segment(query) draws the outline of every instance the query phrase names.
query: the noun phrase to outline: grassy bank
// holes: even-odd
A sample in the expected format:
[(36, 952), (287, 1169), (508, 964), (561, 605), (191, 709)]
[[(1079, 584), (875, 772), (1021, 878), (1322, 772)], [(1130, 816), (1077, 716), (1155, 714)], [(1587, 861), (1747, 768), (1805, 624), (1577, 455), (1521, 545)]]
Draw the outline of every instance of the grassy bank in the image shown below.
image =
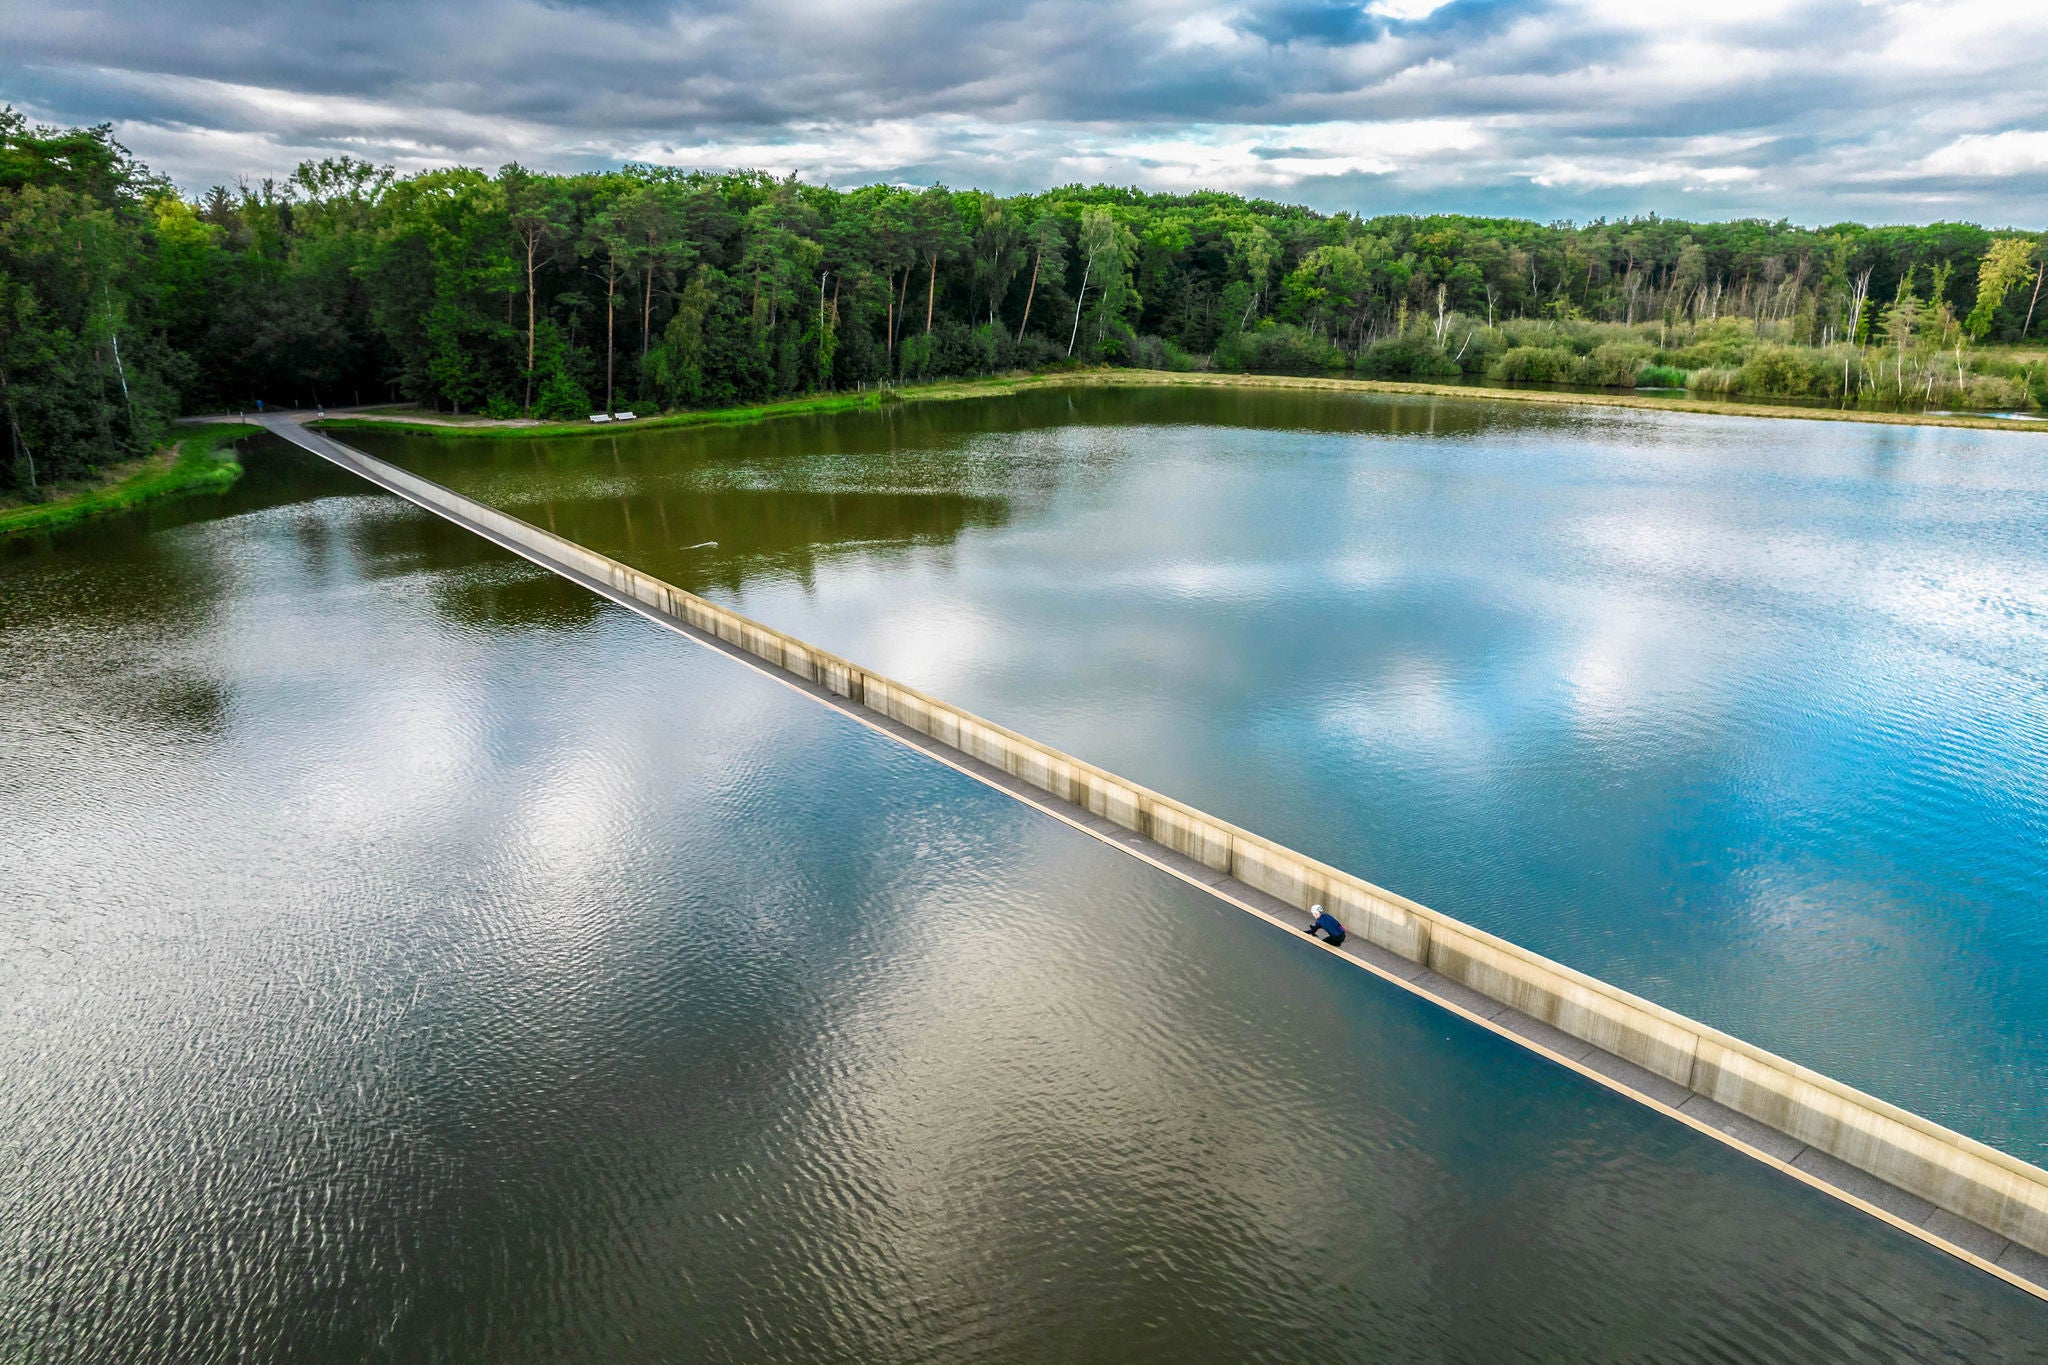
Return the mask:
[(419, 434), (510, 439), (538, 437), (615, 436), (623, 431), (743, 423), (777, 417), (827, 414), (880, 407), (890, 402), (981, 397), (1013, 391), (1020, 384), (1054, 382), (1060, 377), (1019, 375), (900, 386), (889, 390), (813, 395), (776, 402), (715, 409), (691, 410), (641, 418), (625, 423), (543, 422), (521, 419), (496, 421), (481, 417), (443, 418), (401, 413), (330, 417), (311, 424), (324, 431), (397, 430)]
[(126, 510), (149, 501), (181, 493), (225, 489), (241, 476), (242, 468), (231, 445), (262, 430), (257, 426), (219, 423), (184, 436), (172, 447), (141, 460), (116, 465), (89, 482), (50, 486), (48, 499), (37, 501), (14, 500), (0, 504), (0, 538), (58, 529), (89, 518)]
[(1636, 392), (1586, 393), (1543, 389), (1287, 376), (1101, 370), (1079, 375), (1030, 380), (1030, 384), (1088, 383), (1289, 388), (1336, 392), (1377, 392), (1485, 401), (1503, 401), (1563, 407), (1591, 406), (1698, 413), (1756, 418), (1872, 423), (1888, 425), (1956, 427), (1987, 430), (2028, 430), (2048, 434), (2048, 422), (2020, 421), (1969, 413), (1894, 412), (1708, 399), (1670, 394)]
[[(1195, 387), (1281, 389), (1395, 394), (1568, 407), (1595, 406), (1765, 418), (2048, 432), (2048, 422), (2017, 421), (1964, 413), (1892, 412), (1715, 400), (1678, 394), (1561, 392), (1554, 390), (1383, 380), (1169, 371), (1100, 367), (898, 386), (884, 396), (871, 392), (818, 395), (774, 403), (655, 416), (624, 424), (624, 431), (750, 422), (785, 416), (816, 415), (879, 407), (886, 403), (946, 401), (1069, 387)], [(477, 419), (434, 421), (398, 416), (331, 418), (317, 424), (326, 431), (397, 430), (429, 435), (511, 439), (617, 435), (623, 428), (612, 424), (504, 422)]]

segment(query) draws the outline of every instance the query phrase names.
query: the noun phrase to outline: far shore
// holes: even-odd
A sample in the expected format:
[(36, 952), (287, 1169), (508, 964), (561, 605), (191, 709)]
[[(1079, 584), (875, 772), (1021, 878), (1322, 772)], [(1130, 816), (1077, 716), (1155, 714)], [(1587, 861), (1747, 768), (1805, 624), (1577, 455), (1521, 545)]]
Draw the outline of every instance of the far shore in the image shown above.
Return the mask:
[(244, 472), (231, 447), (234, 442), (261, 432), (261, 427), (241, 424), (230, 416), (225, 425), (201, 434), (187, 435), (170, 446), (142, 458), (112, 466), (90, 481), (46, 486), (44, 501), (30, 501), (17, 495), (0, 504), (0, 539), (59, 529), (87, 519), (126, 510), (153, 501), (183, 493), (221, 490), (233, 484)]
[(1251, 388), (1436, 397), (1472, 401), (1500, 401), (1560, 407), (1603, 407), (1729, 416), (2048, 433), (2048, 420), (1950, 412), (1894, 412), (1711, 400), (1644, 392), (1569, 392), (1546, 389), (1437, 384), (1381, 380), (1254, 374), (1227, 374), (1096, 367), (900, 385), (889, 389), (809, 395), (779, 402), (653, 415), (622, 423), (560, 422), (439, 414), (404, 408), (347, 409), (315, 420), (326, 430), (371, 429), (413, 430), (422, 434), (486, 437), (558, 437), (614, 435), (622, 430), (741, 423), (787, 416), (812, 415), (877, 407), (889, 402), (926, 402), (993, 397), (1044, 389), (1076, 387), (1188, 387)]

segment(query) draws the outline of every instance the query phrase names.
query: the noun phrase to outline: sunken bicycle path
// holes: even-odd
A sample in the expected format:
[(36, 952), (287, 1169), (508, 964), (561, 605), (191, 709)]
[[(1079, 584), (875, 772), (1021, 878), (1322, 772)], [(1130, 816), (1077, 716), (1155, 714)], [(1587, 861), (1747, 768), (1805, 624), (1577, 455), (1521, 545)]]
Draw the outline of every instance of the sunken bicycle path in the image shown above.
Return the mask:
[[(2048, 1299), (2048, 1172), (1330, 868), (949, 706), (306, 428), (303, 414), (279, 413), (259, 419), (275, 434), (443, 518), (1263, 920), (1604, 1086), (1645, 1105), (2044, 1299)], [(1354, 932), (1340, 949), (1300, 935), (1309, 901), (1329, 899)], [(1669, 1056), (1680, 1043), (1692, 1047), (1675, 1067)], [(1747, 1114), (1703, 1091), (1749, 1107)]]

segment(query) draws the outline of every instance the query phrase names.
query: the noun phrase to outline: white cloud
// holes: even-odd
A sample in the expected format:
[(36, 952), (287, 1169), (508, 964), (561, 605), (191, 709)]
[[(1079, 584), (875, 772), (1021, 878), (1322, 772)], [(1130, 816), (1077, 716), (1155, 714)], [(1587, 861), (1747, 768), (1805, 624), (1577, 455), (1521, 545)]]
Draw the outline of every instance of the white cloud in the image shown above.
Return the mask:
[(1177, 21), (1170, 30), (1170, 46), (1179, 49), (1198, 47), (1227, 47), (1242, 41), (1242, 35), (1229, 24), (1227, 16), (1206, 11)]
[(1547, 187), (1586, 188), (1670, 186), (1683, 190), (1705, 190), (1757, 182), (1761, 174), (1757, 167), (1737, 165), (1700, 165), (1670, 161), (1641, 162), (1622, 160), (1578, 161), (1562, 158), (1542, 158), (1529, 176), (1535, 184)]
[(1939, 175), (2007, 177), (2048, 172), (2048, 130), (2014, 130), (1990, 135), (1974, 134), (1958, 138), (1924, 158), (1920, 165), (1922, 172)]
[(140, 11), (103, 0), (0, 9), (0, 82), (17, 105), (56, 122), (112, 121), (138, 154), (192, 188), (344, 151), (410, 169), (451, 161), (578, 170), (634, 159), (719, 167), (754, 166), (843, 183), (942, 181), (1006, 191), (1093, 178), (1175, 191), (1212, 186), (1361, 210), (1431, 207), (1578, 217), (1654, 210), (1691, 191), (1722, 212), (1826, 218), (1908, 216), (1926, 208), (2019, 223), (2048, 218), (2041, 128), (2048, 128), (2048, 29), (2003, 0), (1725, 0), (1706, 8), (1673, 0), (1554, 0), (1524, 5), (1375, 0), (1355, 9), (1282, 0), (871, 0), (828, 6), (808, 0), (615, 0), (602, 6), (529, 0), (422, 0), (390, 23), (338, 5), (241, 10), (169, 0)]
[(1259, 191), (1282, 190), (1312, 176), (1389, 175), (1450, 154), (1476, 150), (1489, 139), (1479, 124), (1464, 120), (1409, 120), (1381, 122), (1333, 122), (1293, 125), (1197, 126), (1169, 133), (1101, 137), (1078, 162), (1106, 170), (1133, 163), (1143, 166), (1148, 181), (1168, 189), (1222, 188)]
[(1367, 6), (1368, 12), (1398, 21), (1413, 22), (1424, 20), (1450, 4), (1453, 0), (1375, 0)]

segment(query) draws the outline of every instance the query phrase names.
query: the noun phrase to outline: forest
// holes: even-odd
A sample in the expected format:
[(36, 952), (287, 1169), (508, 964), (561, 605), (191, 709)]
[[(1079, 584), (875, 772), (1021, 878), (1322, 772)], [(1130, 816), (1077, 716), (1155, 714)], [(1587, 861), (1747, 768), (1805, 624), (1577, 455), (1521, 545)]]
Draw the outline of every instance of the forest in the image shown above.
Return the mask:
[(669, 411), (937, 378), (1077, 364), (1632, 388), (1876, 405), (2025, 409), (2048, 401), (2047, 301), (2048, 234), (1953, 223), (1885, 227), (1643, 218), (1575, 224), (1478, 217), (1332, 214), (1219, 192), (1170, 194), (1081, 185), (1007, 197), (935, 187), (831, 188), (757, 172), (715, 173), (639, 165), (589, 175), (445, 168), (407, 176), (344, 156), (190, 198), (134, 160), (108, 128), (45, 128), (0, 109), (0, 488), (29, 489), (158, 448), (177, 414), (281, 404), (409, 403), (452, 412), (573, 419), (605, 410)]

